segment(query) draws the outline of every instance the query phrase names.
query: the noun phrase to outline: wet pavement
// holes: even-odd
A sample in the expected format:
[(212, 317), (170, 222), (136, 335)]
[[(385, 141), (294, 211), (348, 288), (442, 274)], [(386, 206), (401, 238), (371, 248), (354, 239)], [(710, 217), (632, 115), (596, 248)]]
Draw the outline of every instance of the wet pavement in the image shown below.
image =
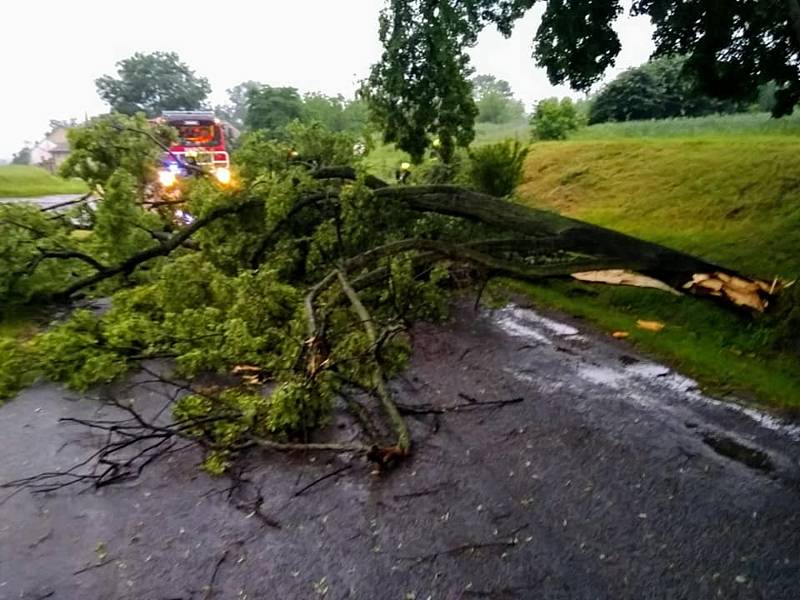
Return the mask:
[(21, 197), (17, 198), (11, 197), (0, 197), (0, 203), (15, 203), (19, 204), (30, 203), (36, 204), (42, 208), (48, 208), (78, 199), (82, 197), (82, 194), (58, 194), (56, 195), (50, 195), (35, 197)]
[[(414, 457), (386, 476), (374, 476), (365, 461), (344, 456), (259, 454), (248, 457), (243, 475), (264, 498), (260, 511), (278, 524), (269, 525), (244, 504), (228, 498), (229, 479), (211, 478), (195, 469), (200, 457), (191, 449), (154, 464), (137, 481), (96, 491), (72, 488), (45, 495), (0, 490), (0, 599), (394, 599), (588, 599), (697, 598), (798, 599), (800, 589), (800, 428), (752, 410), (721, 403), (704, 396), (693, 382), (574, 320), (513, 307), (479, 314), (464, 308), (448, 326), (418, 325), (414, 331), (414, 356), (408, 372), (392, 384), (399, 403), (447, 405), (466, 401), (459, 394), (483, 401), (523, 398), (520, 402), (491, 409), (409, 416), (415, 442)], [(98, 438), (73, 425), (58, 423), (58, 417), (112, 417), (114, 408), (41, 384), (0, 408), (0, 482), (74, 465), (98, 446)], [(143, 384), (123, 391), (143, 407), (163, 406), (173, 391), (160, 384)], [(347, 417), (337, 415), (325, 435), (350, 440), (355, 432)], [(296, 495), (316, 478), (350, 467)]]

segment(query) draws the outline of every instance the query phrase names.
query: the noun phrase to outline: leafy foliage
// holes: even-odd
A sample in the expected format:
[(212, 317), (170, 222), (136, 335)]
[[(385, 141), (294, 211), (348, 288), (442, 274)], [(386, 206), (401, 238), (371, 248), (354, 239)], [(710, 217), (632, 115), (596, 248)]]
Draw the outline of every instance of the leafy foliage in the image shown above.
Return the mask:
[(349, 100), (340, 95), (335, 97), (327, 96), (320, 93), (308, 93), (303, 96), (303, 111), (302, 120), (306, 122), (318, 122), (331, 131), (336, 132), (349, 132), (354, 133), (361, 132), (367, 124), (367, 108), (363, 100), (357, 99)]
[(524, 164), (528, 149), (515, 140), (507, 140), (503, 142), (481, 146), (475, 149), (470, 153), (469, 178), (472, 185), (475, 189), (494, 196), (501, 197), (510, 196), (522, 180)]
[(524, 106), (521, 101), (515, 99), (511, 90), (510, 84), (504, 80), (498, 80), (494, 75), (478, 75), (472, 79), (473, 92), (478, 110), (477, 123), (505, 123), (521, 119), (524, 115)]
[[(108, 183), (114, 173), (122, 170), (133, 177), (135, 186), (140, 190), (149, 182), (153, 180), (156, 158), (164, 151), (147, 136), (151, 135), (163, 144), (169, 143), (173, 138), (175, 132), (165, 126), (154, 126), (142, 115), (130, 117), (120, 114), (113, 114), (92, 120), (87, 126), (72, 128), (68, 135), (71, 148), (70, 155), (60, 168), (62, 176), (80, 178), (87, 182), (90, 189), (102, 191), (104, 184)], [(107, 140), (113, 140), (114, 144), (109, 144)]]
[[(149, 209), (158, 139), (167, 140), (170, 133), (138, 117), (115, 114), (94, 121), (71, 134), (75, 151), (64, 168), (66, 174), (82, 176), (102, 199), (55, 215), (27, 205), (0, 205), (0, 295), (4, 303), (46, 298), (93, 273), (125, 263), (143, 250), (159, 248), (161, 237), (180, 233), (173, 210), (178, 206), (200, 221), (225, 208), (230, 216), (211, 221), (194, 235), (192, 247), (177, 247), (168, 258), (155, 259), (89, 288), (89, 294), (110, 297), (110, 307), (104, 311), (76, 310), (60, 322), (26, 341), (1, 341), (0, 393), (7, 397), (39, 375), (80, 390), (114, 380), (148, 357), (171, 356), (178, 374), (191, 380), (201, 374), (256, 373), (210, 391), (187, 395), (175, 405), (175, 417), (203, 421), (191, 434), (202, 437), (209, 451), (206, 468), (213, 473), (224, 470), (238, 447), (253, 435), (282, 440), (304, 439), (328, 418), (335, 396), (345, 384), (374, 390), (376, 372), (391, 374), (404, 366), (409, 346), (401, 324), (406, 320), (443, 317), (446, 313), (447, 264), (419, 267), (414, 250), (378, 257), (362, 266), (346, 269), (342, 263), (378, 245), (401, 239), (412, 229), (424, 236), (448, 235), (433, 221), (385, 203), (378, 207), (363, 180), (346, 183), (314, 179), (305, 165), (286, 160), (289, 147), (318, 165), (358, 165), (351, 135), (331, 133), (320, 124), (289, 123), (285, 128), (286, 143), (275, 142), (265, 130), (248, 135), (237, 154), (239, 188), (224, 188), (203, 177), (185, 184), (176, 205)], [(376, 343), (369, 336), (336, 285), (322, 286), (312, 316), (304, 303), (309, 288), (337, 269), (345, 269), (354, 281), (378, 268), (380, 286), (363, 288), (354, 284), (382, 329)], [(316, 318), (319, 331), (309, 332), (309, 318)]]
[(103, 76), (96, 80), (97, 91), (101, 98), (111, 106), (112, 110), (130, 115), (142, 112), (151, 117), (158, 116), (163, 110), (195, 110), (205, 106), (205, 101), (211, 89), (207, 79), (198, 76), (173, 52), (155, 52), (148, 54), (138, 53), (117, 63), (117, 76)]
[(281, 130), (290, 122), (301, 117), (303, 112), (302, 100), (297, 90), (290, 87), (273, 87), (264, 85), (258, 88), (252, 88), (247, 93), (247, 110), (245, 118), (245, 125), (252, 130), (261, 129), (274, 132)]
[(248, 80), (226, 90), (228, 97), (228, 103), (221, 105), (214, 106), (215, 115), (240, 129), (244, 128), (247, 113), (248, 101), (248, 96), (251, 90), (257, 90), (261, 88), (262, 84), (256, 81)]
[(18, 391), (33, 382), (34, 377), (30, 365), (30, 357), (23, 343), (11, 338), (0, 337), (0, 402), (15, 395)]
[(577, 130), (582, 123), (582, 119), (576, 106), (570, 98), (564, 98), (560, 101), (554, 97), (540, 101), (536, 106), (531, 121), (532, 135), (534, 139), (545, 140), (563, 140), (567, 138), (570, 132)]
[(590, 106), (588, 118), (590, 124), (612, 121), (621, 121), (651, 119), (660, 119), (684, 116), (701, 116), (716, 113), (728, 113), (740, 111), (743, 107), (732, 102), (713, 99), (700, 91), (694, 79), (685, 72), (686, 59), (682, 57), (665, 57), (648, 62), (644, 65), (625, 71), (602, 89), (593, 100)]
[(374, 65), (361, 93), (367, 100), (372, 118), (382, 130), (385, 143), (393, 143), (410, 154), (414, 162), (420, 162), (434, 137), (440, 140), (442, 157), (445, 162), (451, 161), (456, 146), (467, 146), (474, 138), (473, 124), (478, 111), (471, 94), (469, 58), (464, 49), (475, 44), (476, 32), (469, 22), (471, 10), (468, 6), (428, 0), (391, 0), (389, 7), (380, 16), (379, 34), (385, 49), (381, 61)]
[(716, 6), (700, 0), (678, 2), (674, 0), (637, 0), (632, 7), (635, 13), (649, 15), (656, 26), (655, 37), (657, 54), (662, 55), (679, 54), (688, 56), (686, 67), (692, 73), (703, 90), (714, 97), (750, 101), (757, 97), (759, 85), (774, 81), (779, 88), (775, 96), (774, 116), (783, 116), (791, 113), (800, 100), (800, 4), (795, 0), (776, 2), (772, 0), (759, 0), (751, 2), (729, 2)]
[[(409, 153), (418, 162), (434, 137), (442, 139), (445, 160), (450, 160), (455, 145), (467, 145), (474, 137), (473, 125), (478, 112), (469, 90), (470, 65), (466, 51), (475, 45), (479, 32), (492, 23), (507, 37), (514, 23), (534, 5), (536, 0), (466, 0), (455, 4), (434, 0), (391, 0), (380, 19), (380, 38), (384, 48), (380, 63), (375, 64), (363, 88), (373, 118), (384, 130), (384, 140)], [(656, 25), (655, 40), (657, 55), (686, 55), (686, 71), (710, 97), (751, 103), (757, 96), (761, 85), (774, 82), (777, 88), (773, 113), (776, 117), (790, 114), (800, 99), (800, 1), (755, 0), (747, 2), (710, 3), (705, 0), (635, 0), (632, 6), (633, 14), (648, 15)], [(613, 63), (622, 46), (612, 24), (623, 11), (621, 0), (548, 0), (534, 43), (534, 56), (538, 64), (545, 67), (552, 84), (568, 83), (576, 90), (588, 90)]]
[(31, 163), (31, 159), (32, 151), (30, 147), (25, 146), (12, 156), (11, 164), (16, 165), (27, 165)]

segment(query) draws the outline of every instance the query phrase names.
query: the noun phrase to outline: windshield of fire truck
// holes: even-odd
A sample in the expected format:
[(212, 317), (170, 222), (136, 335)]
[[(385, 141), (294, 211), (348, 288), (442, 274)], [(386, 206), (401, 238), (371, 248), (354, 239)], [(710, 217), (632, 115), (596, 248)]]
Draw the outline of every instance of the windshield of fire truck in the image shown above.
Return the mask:
[(215, 124), (180, 124), (176, 125), (179, 135), (179, 144), (188, 147), (207, 147), (219, 145), (220, 135), (219, 127)]

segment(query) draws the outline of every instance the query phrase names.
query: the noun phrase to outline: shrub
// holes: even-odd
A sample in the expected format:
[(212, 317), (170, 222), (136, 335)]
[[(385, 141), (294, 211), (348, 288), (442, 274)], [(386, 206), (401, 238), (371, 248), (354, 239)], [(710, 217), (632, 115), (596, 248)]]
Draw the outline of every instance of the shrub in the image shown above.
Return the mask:
[(477, 190), (498, 197), (510, 196), (522, 179), (524, 161), (529, 149), (516, 140), (506, 140), (502, 142), (478, 147), (471, 152), (468, 173), (471, 186)]
[(570, 98), (564, 98), (560, 101), (554, 97), (539, 102), (536, 106), (530, 121), (533, 139), (544, 140), (561, 140), (566, 139), (569, 133), (578, 129), (583, 123), (576, 106)]

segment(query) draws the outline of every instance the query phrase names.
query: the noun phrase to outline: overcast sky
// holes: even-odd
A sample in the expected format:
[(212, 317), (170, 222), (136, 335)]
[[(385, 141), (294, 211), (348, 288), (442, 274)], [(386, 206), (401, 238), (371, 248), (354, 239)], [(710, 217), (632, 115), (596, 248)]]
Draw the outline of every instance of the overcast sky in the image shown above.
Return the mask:
[[(173, 50), (198, 73), (208, 78), (213, 88), (212, 103), (224, 102), (225, 90), (249, 78), (272, 85), (289, 85), (302, 90), (350, 96), (382, 50), (377, 38), (377, 16), (385, 0), (243, 0), (172, 2), (145, 0), (125, 4), (107, 0), (40, 0), (7, 3), (3, 10), (4, 25), (0, 41), (0, 110), (3, 120), (0, 136), (0, 158), (8, 158), (26, 142), (38, 141), (46, 131), (50, 119), (82, 118), (108, 110), (96, 95), (94, 81), (98, 76), (115, 72), (114, 63), (138, 51)], [(567, 88), (554, 88), (530, 57), (531, 42), (541, 15), (541, 5), (519, 22), (511, 39), (505, 39), (493, 30), (484, 32), (471, 56), (478, 73), (491, 73), (510, 82), (514, 91), (529, 106), (539, 98), (571, 94)], [(607, 76), (645, 61), (652, 50), (650, 21), (625, 16), (617, 24), (624, 47), (615, 67)]]

